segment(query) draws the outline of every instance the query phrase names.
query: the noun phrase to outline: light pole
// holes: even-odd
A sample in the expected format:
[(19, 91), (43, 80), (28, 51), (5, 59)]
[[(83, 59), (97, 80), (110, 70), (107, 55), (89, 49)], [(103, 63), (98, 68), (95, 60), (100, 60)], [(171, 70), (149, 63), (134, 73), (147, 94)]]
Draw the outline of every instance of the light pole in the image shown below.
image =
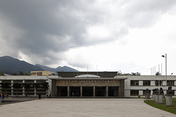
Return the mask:
[(167, 53), (164, 53), (166, 54), (161, 56), (165, 58), (165, 71), (166, 83), (166, 91), (167, 89)]

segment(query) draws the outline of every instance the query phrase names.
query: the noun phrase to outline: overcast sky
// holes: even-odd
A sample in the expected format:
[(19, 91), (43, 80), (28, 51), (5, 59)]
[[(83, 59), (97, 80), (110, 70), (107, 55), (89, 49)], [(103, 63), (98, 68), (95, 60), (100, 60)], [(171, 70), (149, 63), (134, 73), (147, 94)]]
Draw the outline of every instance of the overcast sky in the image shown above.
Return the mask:
[(0, 0), (0, 56), (4, 56), (6, 55), (26, 61), (32, 64), (39, 64), (48, 66), (54, 68), (58, 66), (67, 66), (72, 67), (81, 71), (117, 71), (121, 70), (122, 73), (140, 72), (143, 75), (151, 75), (151, 68), (156, 67), (156, 71), (159, 71), (158, 67), (160, 64), (160, 73), (162, 63), (162, 74), (165, 74), (165, 58), (160, 57), (167, 52), (168, 71), (167, 75), (172, 73), (176, 75), (176, 0)]

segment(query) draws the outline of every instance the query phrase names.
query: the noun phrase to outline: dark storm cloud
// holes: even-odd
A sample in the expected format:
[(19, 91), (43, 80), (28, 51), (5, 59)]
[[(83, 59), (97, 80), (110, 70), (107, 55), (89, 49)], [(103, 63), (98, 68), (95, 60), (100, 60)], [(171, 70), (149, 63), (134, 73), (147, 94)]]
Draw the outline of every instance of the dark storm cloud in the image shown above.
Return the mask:
[[(29, 56), (34, 61), (36, 60), (33, 58), (44, 58), (48, 57), (50, 59), (43, 59), (42, 63), (53, 62), (54, 64), (56, 58), (58, 59), (62, 59), (62, 55), (58, 57), (50, 53), (57, 53), (69, 50), (69, 49), (78, 47), (87, 46), (110, 42), (116, 40), (120, 37), (126, 35), (128, 32), (128, 26), (135, 27), (142, 27), (150, 24), (157, 19), (158, 12), (164, 12), (173, 6), (173, 1), (170, 3), (162, 0), (158, 0), (154, 2), (150, 1), (149, 2), (145, 1), (141, 2), (140, 1), (136, 1), (133, 3), (129, 1), (123, 2), (121, 3), (113, 1), (112, 5), (118, 8), (122, 7), (118, 5), (122, 5), (125, 8), (121, 8), (119, 12), (114, 11), (115, 14), (111, 16), (110, 10), (105, 8), (102, 4), (100, 5), (93, 0), (82, 1), (76, 0), (68, 1), (70, 0), (39, 0), (35, 1), (31, 0), (0, 0), (0, 31), (1, 39), (4, 45), (8, 46), (8, 48), (5, 47), (1, 47), (4, 53), (17, 57), (19, 52), (19, 51)], [(109, 29), (112, 35), (101, 39), (96, 37), (89, 38), (87, 31), (87, 27), (93, 26), (106, 23), (108, 26), (108, 22), (111, 22), (111, 25), (114, 23), (114, 27), (118, 27), (118, 32), (114, 29)], [(112, 23), (111, 20), (117, 22)], [(153, 14), (150, 12), (155, 11)], [(145, 5), (150, 7), (144, 7)], [(116, 23), (121, 22), (123, 23)]]

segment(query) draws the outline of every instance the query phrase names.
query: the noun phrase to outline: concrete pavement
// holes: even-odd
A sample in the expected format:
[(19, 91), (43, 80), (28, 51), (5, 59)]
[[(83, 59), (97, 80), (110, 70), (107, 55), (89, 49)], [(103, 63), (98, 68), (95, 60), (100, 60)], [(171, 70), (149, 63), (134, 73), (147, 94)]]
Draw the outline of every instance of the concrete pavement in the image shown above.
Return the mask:
[(94, 99), (87, 98), (89, 99), (81, 99), (83, 98), (75, 99), (70, 98), (65, 99), (61, 98), (57, 99), (49, 98), (51, 99), (45, 99), (29, 101), (17, 103), (2, 105), (0, 105), (0, 116), (5, 117), (57, 117), (176, 117), (176, 115), (171, 113), (160, 110), (145, 104), (143, 99), (101, 99), (103, 98), (98, 99), (92, 98)]

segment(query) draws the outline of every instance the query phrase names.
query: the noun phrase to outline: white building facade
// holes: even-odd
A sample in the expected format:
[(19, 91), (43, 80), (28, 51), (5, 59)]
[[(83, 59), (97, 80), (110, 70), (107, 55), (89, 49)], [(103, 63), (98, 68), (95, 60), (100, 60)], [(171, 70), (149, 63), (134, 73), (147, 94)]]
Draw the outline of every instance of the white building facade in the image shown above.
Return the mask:
[(86, 91), (90, 92), (89, 93), (88, 97), (113, 97), (138, 97), (145, 96), (146, 90), (147, 89), (149, 89), (151, 95), (153, 94), (152, 90), (156, 88), (160, 89), (162, 86), (165, 95), (168, 88), (168, 86), (172, 86), (172, 90), (174, 91), (173, 96), (176, 97), (176, 76), (165, 76), (143, 75), (139, 76), (123, 75), (118, 75), (113, 72), (110, 73), (106, 72), (96, 73), (98, 72), (89, 72), (89, 77), (89, 78), (84, 76), (88, 76), (83, 72), (78, 72), (80, 73), (72, 72), (64, 72), (59, 74), (64, 76), (0, 76), (0, 93), (4, 93), (5, 95), (12, 96), (38, 96), (39, 94), (45, 96), (50, 96), (57, 97), (62, 96), (64, 92), (65, 93), (63, 97), (71, 97), (72, 93), (74, 92), (77, 97), (84, 97), (85, 94), (86, 96)]

